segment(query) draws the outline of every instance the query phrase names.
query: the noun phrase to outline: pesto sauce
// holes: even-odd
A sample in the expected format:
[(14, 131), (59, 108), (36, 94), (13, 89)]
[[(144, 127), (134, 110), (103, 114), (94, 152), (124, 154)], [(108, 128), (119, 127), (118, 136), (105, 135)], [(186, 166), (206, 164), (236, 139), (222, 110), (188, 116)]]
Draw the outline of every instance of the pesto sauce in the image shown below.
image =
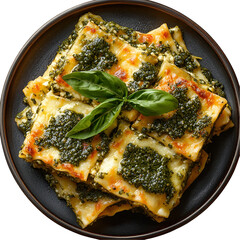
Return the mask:
[(126, 41), (131, 45), (135, 47), (139, 44), (137, 32), (132, 29), (132, 28), (121, 26), (118, 24), (112, 21), (107, 22), (107, 21), (102, 20), (100, 21), (97, 19), (93, 17), (89, 18), (104, 31), (120, 38), (121, 38)]
[(76, 60), (78, 64), (74, 69), (73, 71), (81, 71), (96, 70), (100, 70), (102, 71), (106, 69), (111, 69), (112, 65), (117, 63), (117, 59), (115, 55), (110, 51), (110, 45), (102, 38), (97, 38), (99, 37), (95, 38), (96, 39), (86, 41), (85, 45), (83, 46), (82, 50), (79, 54), (75, 54), (73, 55)]
[(79, 182), (81, 183), (77, 183), (77, 187), (76, 189), (79, 198), (82, 203), (89, 202), (97, 202), (101, 199), (104, 198), (108, 198), (117, 200), (117, 197), (106, 192), (100, 191), (102, 190), (96, 189), (94, 188), (89, 185), (85, 184), (87, 183)]
[(103, 132), (100, 133), (101, 141), (96, 147), (96, 149), (98, 153), (98, 160), (103, 160), (103, 159), (109, 151), (110, 150), (109, 146), (112, 138), (111, 138)]
[(221, 84), (218, 80), (214, 79), (212, 73), (206, 68), (201, 68), (202, 72), (207, 79), (208, 79), (208, 83), (213, 87), (214, 91), (214, 93), (220, 96), (225, 98), (226, 97), (224, 92), (224, 88), (223, 84)]
[(168, 201), (172, 198), (175, 191), (175, 189), (172, 184), (171, 179), (172, 172), (169, 170), (168, 165), (169, 159), (160, 155), (156, 151), (149, 147), (140, 147), (133, 144), (129, 143), (126, 148), (124, 152), (122, 161), (120, 162), (121, 166), (120, 170), (118, 172), (128, 183), (132, 184), (137, 188), (141, 186), (145, 191), (152, 193), (159, 194), (164, 194), (165, 192)]
[(67, 91), (61, 89), (61, 88), (57, 82), (53, 81), (51, 84), (51, 89), (55, 95), (60, 96), (64, 98), (66, 98), (70, 100), (73, 98), (73, 94)]
[(78, 35), (76, 30), (73, 30), (73, 31), (68, 38), (64, 40), (58, 48), (58, 53), (62, 52), (63, 51), (68, 49), (70, 45), (72, 45), (76, 39)]
[(207, 137), (208, 133), (204, 128), (211, 124), (211, 117), (207, 115), (199, 119), (197, 117), (198, 113), (201, 109), (201, 103), (198, 96), (193, 99), (188, 98), (187, 93), (188, 88), (180, 87), (175, 87), (170, 93), (177, 98), (179, 105), (177, 110), (175, 114), (171, 117), (167, 119), (161, 118), (154, 120), (149, 129), (145, 128), (141, 128), (143, 133), (153, 132), (157, 132), (159, 136), (163, 134), (169, 134), (173, 139), (180, 138), (185, 134), (185, 131), (188, 131), (192, 133), (194, 137)]
[(66, 133), (72, 129), (78, 122), (79, 120), (83, 118), (83, 114), (78, 114), (74, 112), (69, 110), (65, 110), (64, 113), (50, 119), (49, 124), (45, 129), (43, 137), (35, 141), (35, 145), (39, 146), (39, 150), (41, 150), (41, 147), (47, 148), (54, 147), (58, 149), (60, 153), (60, 162), (63, 163), (65, 162), (70, 163), (75, 166), (78, 166), (81, 161), (86, 160), (93, 150), (93, 148), (90, 141), (91, 139), (86, 140), (82, 140), (66, 137)]
[(58, 182), (55, 177), (51, 174), (47, 174), (46, 173), (45, 178), (49, 184), (51, 188), (53, 188), (55, 190), (57, 186)]
[(139, 70), (133, 73), (133, 80), (128, 83), (128, 89), (130, 93), (143, 89), (147, 88), (157, 80), (158, 70), (159, 69), (155, 66), (147, 62), (144, 62), (140, 68), (139, 69)]
[[(58, 53), (61, 54), (61, 52), (66, 50), (73, 44), (76, 39), (78, 35), (76, 30), (74, 30), (67, 39), (64, 40), (58, 48)], [(56, 67), (55, 65), (54, 69), (49, 72), (49, 76), (54, 79), (54, 78), (62, 73), (63, 69), (64, 66), (66, 61), (66, 57), (62, 55), (56, 63)]]
[[(21, 129), (19, 130), (23, 132), (24, 136), (26, 136), (26, 133), (31, 130), (32, 125), (33, 123), (32, 119), (33, 115), (33, 113), (31, 109), (27, 110), (29, 111), (26, 111), (25, 115), (26, 119), (26, 121), (22, 121), (18, 126), (19, 129)], [(20, 114), (17, 114), (16, 118), (19, 119), (23, 118), (24, 116), (23, 117), (22, 112), (18, 113)]]
[(193, 72), (194, 69), (198, 67), (197, 66), (191, 54), (187, 51), (182, 51), (184, 52), (180, 52), (180, 53), (175, 55), (174, 58), (174, 63), (177, 67), (181, 68), (185, 68), (187, 71), (192, 72)]
[(164, 54), (166, 52), (171, 52), (170, 47), (169, 45), (164, 45), (161, 40), (159, 43), (159, 46), (157, 46), (154, 44), (153, 43), (148, 46), (147, 47), (145, 51), (147, 52), (147, 55), (153, 55), (153, 54), (157, 56), (161, 54)]
[(103, 25), (107, 28), (107, 32), (108, 32), (114, 35), (124, 39), (126, 41), (131, 45), (135, 47), (138, 42), (137, 32), (130, 28), (121, 26), (118, 24), (112, 21), (109, 22), (105, 22), (105, 25)]
[(63, 70), (66, 60), (66, 57), (65, 56), (61, 56), (57, 62), (56, 63), (56, 67), (55, 65), (54, 69), (49, 72), (49, 76), (53, 79), (57, 78), (55, 77), (59, 75), (63, 72)]

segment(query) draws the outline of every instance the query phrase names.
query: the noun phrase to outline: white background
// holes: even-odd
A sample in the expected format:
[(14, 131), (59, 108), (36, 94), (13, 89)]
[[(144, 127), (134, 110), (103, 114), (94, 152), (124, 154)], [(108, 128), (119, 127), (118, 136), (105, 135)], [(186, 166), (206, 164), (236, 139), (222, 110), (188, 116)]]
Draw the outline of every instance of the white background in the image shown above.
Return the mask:
[[(22, 239), (26, 240), (53, 239), (64, 240), (69, 239), (73, 240), (78, 239), (91, 239), (86, 237), (80, 236), (58, 225), (49, 219), (38, 210), (27, 198), (20, 189), (12, 176), (5, 160), (2, 148), (0, 148), (0, 167), (1, 171), (0, 178), (1, 187), (0, 204), (0, 217), (1, 221), (0, 230), (0, 239)], [(18, 52), (31, 35), (46, 22), (57, 14), (82, 2), (81, 0), (45, 0), (37, 1), (23, 0), (19, 1), (9, 0), (1, 3), (0, 23), (1, 29), (0, 46), (1, 50), (0, 61), (0, 90), (1, 90), (8, 71)], [(220, 46), (228, 58), (233, 67), (238, 78), (240, 78), (240, 65), (239, 58), (240, 54), (239, 41), (240, 37), (239, 30), (240, 17), (239, 8), (236, 0), (221, 0), (217, 1), (205, 0), (198, 1), (188, 0), (157, 0), (161, 3), (175, 9), (187, 16), (198, 24), (209, 33)], [(163, 236), (154, 238), (155, 239), (167, 240), (174, 239), (187, 240), (192, 239), (196, 240), (209, 239), (240, 239), (240, 226), (239, 222), (240, 208), (240, 190), (239, 186), (240, 180), (240, 165), (238, 165), (229, 183), (221, 194), (211, 206), (199, 216), (189, 223), (178, 229)]]

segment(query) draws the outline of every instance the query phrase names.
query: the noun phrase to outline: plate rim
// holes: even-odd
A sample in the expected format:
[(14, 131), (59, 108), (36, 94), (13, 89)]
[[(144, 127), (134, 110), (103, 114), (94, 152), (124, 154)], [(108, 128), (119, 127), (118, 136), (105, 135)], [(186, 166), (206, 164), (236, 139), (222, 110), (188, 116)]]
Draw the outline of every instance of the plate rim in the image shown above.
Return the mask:
[(174, 230), (186, 224), (195, 218), (210, 206), (223, 190), (229, 181), (236, 167), (240, 155), (239, 151), (240, 147), (239, 121), (236, 125), (238, 132), (235, 151), (230, 165), (224, 178), (209, 199), (199, 208), (185, 218), (178, 222), (162, 229), (147, 233), (135, 235), (121, 236), (97, 234), (77, 227), (61, 219), (54, 214), (43, 205), (37, 199), (26, 186), (17, 169), (12, 158), (7, 140), (5, 128), (5, 123), (6, 101), (11, 83), (16, 70), (24, 58), (28, 51), (38, 38), (58, 22), (80, 10), (84, 11), (92, 8), (107, 5), (111, 5), (124, 4), (142, 6), (162, 11), (182, 21), (201, 36), (209, 45), (223, 65), (231, 81), (232, 88), (234, 92), (237, 105), (236, 114), (240, 120), (240, 102), (238, 93), (239, 91), (239, 84), (235, 73), (228, 59), (220, 47), (208, 33), (195, 22), (183, 14), (167, 6), (153, 1), (145, 0), (124, 0), (120, 1), (96, 0), (97, 1), (92, 0), (72, 7), (60, 13), (45, 23), (36, 31), (32, 35), (23, 46), (15, 58), (10, 68), (4, 83), (2, 90), (0, 110), (1, 110), (0, 117), (1, 121), (0, 126), (2, 147), (9, 168), (15, 180), (23, 192), (32, 203), (46, 216), (63, 227), (79, 234), (98, 239), (144, 239), (159, 236)]

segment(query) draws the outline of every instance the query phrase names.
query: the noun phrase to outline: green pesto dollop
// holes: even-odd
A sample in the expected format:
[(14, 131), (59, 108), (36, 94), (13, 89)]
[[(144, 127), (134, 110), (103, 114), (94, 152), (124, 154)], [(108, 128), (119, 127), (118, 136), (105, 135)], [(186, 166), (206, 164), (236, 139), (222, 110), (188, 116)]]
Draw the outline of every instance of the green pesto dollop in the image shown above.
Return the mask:
[(86, 184), (87, 183), (79, 182), (81, 183), (77, 183), (77, 187), (76, 189), (79, 198), (82, 203), (89, 202), (97, 202), (101, 199), (104, 198), (117, 199), (117, 197), (106, 192), (101, 191), (100, 189), (96, 189), (92, 187), (91, 186)]
[(179, 105), (177, 110), (175, 114), (171, 117), (167, 119), (165, 118), (161, 118), (154, 120), (149, 129), (145, 128), (141, 129), (143, 133), (152, 132), (157, 132), (159, 136), (163, 134), (169, 134), (173, 139), (180, 138), (184, 135), (186, 131), (192, 132), (194, 137), (206, 137), (208, 134), (204, 128), (211, 124), (211, 117), (207, 115), (201, 118), (198, 118), (198, 113), (201, 109), (201, 103), (198, 96), (192, 99), (187, 96), (187, 88), (183, 87), (179, 87), (175, 86), (174, 89), (170, 93), (177, 98)]
[(184, 68), (188, 71), (191, 72), (196, 68), (197, 68), (197, 66), (191, 54), (187, 51), (183, 52), (179, 52), (181, 53), (175, 55), (174, 58), (174, 63), (177, 67)]
[(157, 67), (147, 62), (145, 62), (141, 64), (143, 65), (139, 68), (139, 70), (133, 73), (133, 80), (129, 82), (128, 86), (129, 92), (133, 92), (138, 91), (138, 90), (147, 88), (157, 80), (158, 71)]
[(147, 55), (153, 55), (153, 54), (157, 56), (161, 54), (164, 54), (166, 52), (171, 52), (169, 45), (164, 45), (161, 40), (158, 45), (157, 47), (157, 45), (153, 43), (148, 46), (147, 46), (145, 51), (147, 52)]
[(117, 59), (115, 55), (110, 51), (110, 45), (102, 38), (97, 38), (99, 37), (95, 38), (96, 39), (86, 41), (85, 45), (83, 46), (82, 50), (79, 54), (75, 54), (73, 55), (76, 60), (78, 64), (74, 69), (73, 71), (79, 71), (96, 70), (100, 70), (102, 71), (111, 68), (113, 64), (117, 63)]
[(92, 139), (86, 140), (82, 140), (66, 137), (66, 133), (72, 129), (78, 122), (80, 120), (83, 118), (83, 114), (78, 114), (74, 112), (66, 109), (63, 113), (55, 117), (51, 117), (49, 124), (45, 129), (44, 134), (42, 138), (36, 140), (35, 143), (41, 149), (41, 147), (47, 148), (54, 147), (58, 149), (60, 153), (60, 161), (61, 163), (65, 162), (70, 163), (75, 166), (78, 166), (81, 161), (86, 160), (93, 150), (90, 140)]
[[(18, 127), (23, 133), (25, 137), (26, 135), (26, 134), (31, 128), (33, 123), (32, 119), (33, 115), (33, 113), (31, 109), (30, 109), (25, 112), (26, 113), (21, 112), (18, 114), (17, 114), (16, 118), (19, 119), (25, 118), (24, 121), (21, 122), (18, 126)], [(24, 113), (25, 115), (25, 116), (23, 115)]]
[(132, 184), (137, 188), (141, 186), (144, 190), (151, 193), (160, 194), (166, 194), (167, 200), (170, 200), (173, 196), (175, 189), (172, 184), (171, 179), (172, 174), (168, 167), (169, 159), (162, 156), (150, 147), (140, 147), (133, 144), (129, 143), (126, 148), (124, 152), (122, 161), (120, 163), (121, 167), (118, 172), (123, 178), (123, 179)]

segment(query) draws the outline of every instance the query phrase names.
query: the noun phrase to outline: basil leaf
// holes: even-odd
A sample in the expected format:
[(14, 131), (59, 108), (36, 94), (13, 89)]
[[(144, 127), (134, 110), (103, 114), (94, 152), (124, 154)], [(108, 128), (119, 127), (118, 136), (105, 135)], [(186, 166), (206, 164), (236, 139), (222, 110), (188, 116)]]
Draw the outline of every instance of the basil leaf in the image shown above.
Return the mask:
[(94, 136), (103, 131), (113, 124), (114, 121), (120, 113), (123, 103), (117, 99), (109, 99), (111, 100), (107, 100), (99, 105), (89, 114), (82, 119), (76, 124), (74, 128), (67, 133), (67, 137), (69, 137), (79, 139), (86, 139), (90, 137)]
[(155, 116), (172, 111), (178, 107), (178, 102), (176, 98), (170, 94), (164, 91), (155, 89), (145, 89), (135, 92), (129, 96), (127, 101), (132, 105), (132, 107), (141, 113), (145, 116)]
[(111, 98), (117, 98), (121, 99), (128, 96), (128, 92), (127, 87), (123, 81), (116, 77), (105, 72), (99, 71), (83, 71), (79, 72), (74, 72), (63, 76), (64, 81), (65, 81), (75, 90), (84, 96), (101, 102)]

